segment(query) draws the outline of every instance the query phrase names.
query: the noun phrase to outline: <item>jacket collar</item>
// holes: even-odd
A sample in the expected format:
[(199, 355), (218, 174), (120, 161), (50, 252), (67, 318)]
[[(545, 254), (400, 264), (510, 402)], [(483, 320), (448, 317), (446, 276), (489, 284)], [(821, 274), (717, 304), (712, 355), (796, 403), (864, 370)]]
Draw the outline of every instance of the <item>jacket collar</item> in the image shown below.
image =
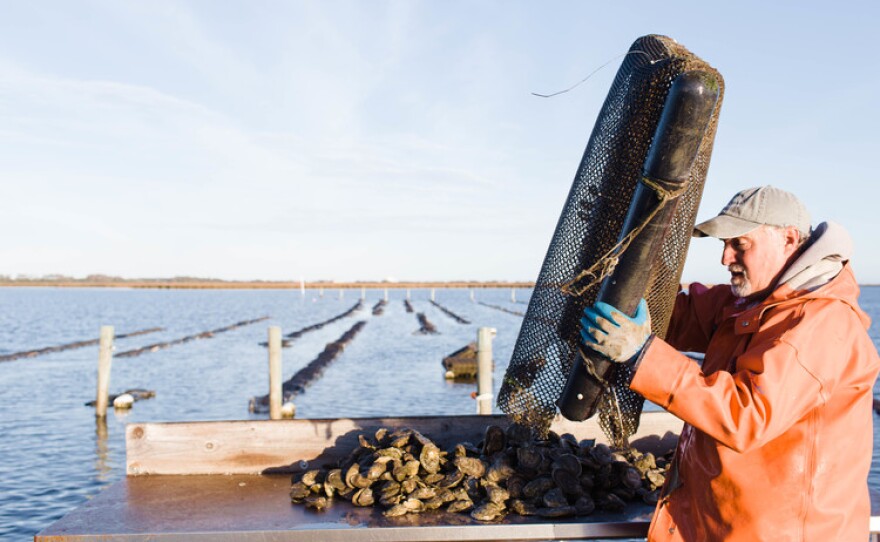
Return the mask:
[(804, 290), (795, 290), (788, 284), (784, 284), (775, 289), (767, 298), (756, 304), (747, 304), (739, 299), (724, 309), (723, 318), (735, 318), (735, 335), (755, 333), (759, 328), (764, 314), (770, 308), (801, 304), (812, 299), (832, 299), (842, 301), (851, 307), (859, 316), (866, 328), (870, 326), (870, 318), (858, 306), (857, 301), (859, 293), (859, 289), (850, 265), (846, 263), (840, 273), (826, 284), (812, 291)]

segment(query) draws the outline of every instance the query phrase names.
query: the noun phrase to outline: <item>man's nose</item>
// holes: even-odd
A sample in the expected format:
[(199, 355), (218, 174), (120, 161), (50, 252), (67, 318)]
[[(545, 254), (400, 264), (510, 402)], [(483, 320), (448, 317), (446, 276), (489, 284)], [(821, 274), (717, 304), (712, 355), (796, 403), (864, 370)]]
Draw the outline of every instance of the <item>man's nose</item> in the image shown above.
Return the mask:
[(726, 242), (725, 242), (722, 254), (721, 262), (723, 266), (728, 266), (735, 262), (735, 253), (731, 246)]

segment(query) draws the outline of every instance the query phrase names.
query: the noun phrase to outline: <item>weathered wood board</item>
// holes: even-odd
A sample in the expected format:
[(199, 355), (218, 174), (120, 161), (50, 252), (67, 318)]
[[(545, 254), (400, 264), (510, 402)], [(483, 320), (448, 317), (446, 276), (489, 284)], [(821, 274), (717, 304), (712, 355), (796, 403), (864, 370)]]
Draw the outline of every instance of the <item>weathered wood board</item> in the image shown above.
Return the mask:
[[(357, 444), (357, 436), (362, 433), (371, 434), (381, 427), (397, 428), (406, 427), (416, 429), (445, 447), (463, 441), (478, 442), (489, 424), (505, 426), (509, 423), (505, 416), (462, 416), (387, 418), (357, 418), (302, 420), (201, 422), (129, 424), (126, 431), (127, 471), (128, 475), (167, 474), (257, 474), (290, 473), (331, 463), (347, 455)], [(630, 440), (642, 451), (665, 452), (673, 447), (683, 422), (666, 413), (643, 413), (639, 431)], [(571, 422), (558, 417), (550, 428), (557, 433), (571, 433), (579, 439), (594, 439), (598, 442), (607, 442), (596, 421)]]

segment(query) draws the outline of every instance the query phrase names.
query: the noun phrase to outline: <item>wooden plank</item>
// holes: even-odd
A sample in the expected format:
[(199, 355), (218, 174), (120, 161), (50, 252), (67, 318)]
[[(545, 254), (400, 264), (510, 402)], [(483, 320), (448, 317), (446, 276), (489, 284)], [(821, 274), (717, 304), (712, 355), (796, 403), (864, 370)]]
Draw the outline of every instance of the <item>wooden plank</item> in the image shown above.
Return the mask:
[[(236, 421), (128, 424), (126, 431), (127, 475), (166, 474), (252, 474), (290, 473), (334, 463), (345, 456), (357, 445), (357, 436), (362, 433), (373, 434), (379, 427), (398, 428), (406, 427), (418, 430), (444, 447), (463, 441), (479, 442), (488, 424), (506, 427), (509, 422), (505, 416), (440, 416), (433, 417), (316, 419), (312, 420)], [(640, 450), (659, 452), (672, 448), (683, 423), (667, 413), (643, 413), (639, 431), (631, 440)], [(594, 439), (598, 442), (607, 442), (595, 419), (574, 423), (558, 417), (550, 428), (558, 433), (571, 433), (579, 439)]]

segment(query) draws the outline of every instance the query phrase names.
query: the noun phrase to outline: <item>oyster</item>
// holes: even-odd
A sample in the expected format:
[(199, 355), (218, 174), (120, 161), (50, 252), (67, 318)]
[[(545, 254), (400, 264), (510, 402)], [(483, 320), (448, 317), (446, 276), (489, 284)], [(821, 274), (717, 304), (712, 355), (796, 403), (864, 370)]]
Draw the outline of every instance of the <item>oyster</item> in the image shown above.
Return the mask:
[(525, 516), (530, 515), (536, 515), (538, 510), (536, 506), (528, 502), (518, 499), (512, 499), (509, 504), (509, 507), (512, 512), (516, 514)]
[(551, 477), (554, 482), (565, 494), (572, 495), (579, 495), (583, 493), (583, 489), (580, 482), (579, 478), (572, 475), (572, 473), (566, 470), (558, 468), (554, 468), (551, 473)]
[(520, 469), (531, 470), (536, 470), (540, 465), (543, 458), (540, 452), (536, 447), (527, 445), (517, 449), (517, 464)]
[(305, 498), (305, 505), (310, 508), (318, 511), (322, 511), (327, 507), (328, 503), (328, 499), (324, 495), (314, 494)]
[(323, 477), (321, 471), (317, 469), (312, 469), (314, 470), (309, 470), (303, 473), (300, 481), (307, 486), (311, 486), (316, 484), (323, 480)]
[(486, 472), (486, 464), (481, 460), (477, 458), (467, 457), (456, 457), (454, 463), (458, 470), (467, 476), (480, 477)]
[(568, 500), (560, 488), (556, 487), (548, 490), (542, 497), (542, 501), (547, 508), (558, 508), (569, 505)]
[(635, 490), (642, 487), (642, 476), (636, 468), (627, 466), (624, 471), (621, 477), (621, 481), (624, 486), (630, 489)]
[(440, 469), (441, 456), (439, 448), (431, 442), (423, 446), (419, 456), (419, 460), (422, 467), (425, 471), (431, 474), (437, 473)]
[(596, 500), (596, 506), (604, 510), (615, 512), (623, 511), (626, 505), (622, 499), (613, 493), (609, 493), (605, 494), (600, 494)]
[(293, 502), (301, 502), (313, 493), (308, 486), (301, 482), (297, 482), (291, 485), (290, 496)]
[(649, 483), (649, 489), (655, 489), (660, 487), (664, 484), (666, 479), (664, 475), (658, 470), (651, 469), (647, 472), (645, 476)]
[(437, 472), (439, 473), (427, 474), (422, 477), (423, 482), (431, 486), (435, 486), (447, 477), (442, 473)]
[(474, 503), (470, 500), (456, 500), (448, 504), (447, 511), (454, 513), (466, 512), (474, 508)]
[(352, 504), (363, 507), (367, 506), (371, 506), (375, 501), (372, 489), (368, 488), (361, 488), (354, 493), (351, 500)]
[(393, 475), (394, 479), (401, 482), (407, 478), (410, 478), (417, 475), (420, 465), (418, 461), (415, 460), (411, 460), (393, 467)]
[(516, 423), (510, 424), (505, 432), (507, 442), (514, 445), (520, 445), (529, 441), (532, 436), (532, 431), (526, 426)]
[(527, 498), (532, 499), (537, 497), (541, 497), (547, 492), (554, 487), (554, 483), (552, 479), (546, 476), (544, 477), (540, 477), (533, 480), (526, 484), (523, 488), (523, 495)]
[(512, 467), (510, 459), (506, 455), (498, 454), (488, 469), (485, 478), (491, 482), (501, 482), (507, 480), (517, 471)]
[(591, 514), (595, 510), (596, 506), (594, 500), (588, 495), (582, 495), (575, 501), (574, 506), (577, 515), (582, 516)]
[(498, 503), (503, 503), (509, 499), (510, 499), (510, 493), (505, 489), (493, 483), (489, 482), (484, 485), (487, 499), (491, 502)]
[(437, 486), (441, 488), (451, 488), (456, 486), (465, 478), (465, 474), (459, 470), (456, 470), (446, 475), (441, 481), (437, 482)]
[(372, 465), (368, 469), (366, 476), (369, 480), (374, 481), (378, 480), (386, 471), (388, 462), (393, 461), (391, 457), (381, 456), (376, 458)]
[(407, 494), (414, 492), (419, 486), (419, 480), (416, 478), (409, 478), (402, 481), (401, 484), (401, 492)]
[(392, 517), (401, 516), (406, 514), (410, 511), (406, 507), (401, 504), (395, 504), (383, 512), (383, 515), (387, 517)]
[(390, 445), (397, 448), (404, 448), (409, 442), (410, 438), (412, 434), (412, 431), (408, 429), (401, 429), (391, 434), (389, 438), (391, 439)]
[(653, 455), (649, 452), (644, 454), (639, 454), (639, 456), (634, 459), (632, 463), (635, 468), (643, 475), (652, 469), (656, 469), (657, 467), (655, 459)]
[(482, 455), (486, 457), (490, 457), (504, 449), (506, 444), (506, 436), (504, 430), (500, 427), (496, 425), (489, 425), (486, 429), (483, 442)]
[(421, 500), (414, 498), (409, 498), (402, 503), (402, 504), (409, 512), (413, 512), (417, 513), (423, 511), (425, 508), (424, 504)]
[(390, 447), (377, 449), (374, 453), (377, 457), (389, 457), (396, 460), (400, 461), (403, 456), (403, 452), (400, 448)]
[(542, 507), (537, 509), (537, 515), (544, 517), (567, 517), (576, 515), (576, 510), (574, 506), (566, 505), (567, 506), (553, 507)]
[(365, 435), (361, 434), (358, 437), (359, 445), (363, 448), (370, 450), (375, 450), (375, 445), (370, 442)]
[(513, 499), (518, 499), (524, 496), (523, 489), (527, 483), (527, 480), (523, 476), (515, 474), (508, 478), (506, 482), (507, 489)]
[(365, 488), (370, 486), (374, 481), (360, 474), (360, 466), (357, 462), (351, 465), (346, 473), (345, 482), (348, 487), (357, 488)]
[(412, 492), (408, 494), (408, 498), (413, 498), (421, 500), (426, 500), (435, 497), (437, 493), (436, 489), (429, 487), (418, 487)]
[(473, 509), (470, 514), (472, 518), (481, 521), (492, 521), (503, 517), (504, 511), (503, 506), (495, 502), (489, 501)]
[(582, 466), (580, 461), (576, 455), (569, 453), (564, 453), (554, 460), (552, 467), (554, 469), (559, 469), (567, 472), (574, 477), (578, 477), (582, 472)]
[(329, 486), (337, 490), (344, 490), (346, 487), (345, 479), (344, 481), (342, 474), (342, 470), (337, 468), (338, 469), (333, 469), (328, 472), (325, 479), (325, 486)]
[(612, 450), (607, 445), (599, 443), (595, 445), (589, 452), (591, 458), (601, 465), (610, 464), (615, 461)]

